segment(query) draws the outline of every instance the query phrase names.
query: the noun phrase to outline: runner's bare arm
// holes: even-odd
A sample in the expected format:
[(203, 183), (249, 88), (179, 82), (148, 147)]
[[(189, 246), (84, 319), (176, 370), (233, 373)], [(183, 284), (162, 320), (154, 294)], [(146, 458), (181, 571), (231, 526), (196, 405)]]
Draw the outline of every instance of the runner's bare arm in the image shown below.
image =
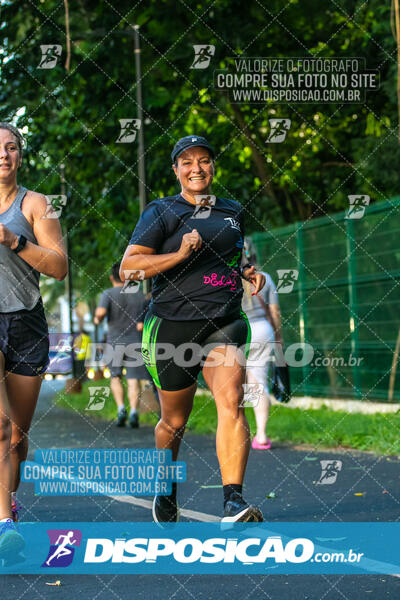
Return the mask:
[[(24, 215), (28, 209), (31, 217), (31, 223), (34, 234), (37, 240), (37, 245), (28, 241), (24, 249), (18, 254), (22, 259), (39, 272), (51, 277), (53, 277), (60, 281), (64, 279), (68, 270), (68, 263), (59, 220), (56, 218), (43, 218), (48, 208), (47, 202), (44, 195), (33, 192), (29, 192), (29, 196), (24, 201)], [(12, 249), (16, 248), (18, 244), (18, 236), (12, 233), (12, 240), (10, 244), (6, 244)]]
[[(168, 270), (182, 262), (192, 254), (192, 252), (198, 250), (202, 244), (202, 240), (196, 229), (191, 232), (183, 235), (180, 249), (176, 252), (157, 255), (155, 249), (144, 246), (132, 244), (128, 246), (122, 259), (119, 273), (122, 282), (126, 281), (124, 271), (144, 271), (144, 278), (146, 279)], [(140, 273), (136, 277), (134, 273), (131, 279), (140, 279)]]
[(102, 322), (105, 317), (107, 313), (107, 309), (103, 307), (97, 307), (95, 311), (94, 321), (94, 325), (95, 323), (97, 325)]
[(272, 321), (272, 326), (274, 330), (275, 336), (275, 341), (283, 344), (283, 340), (281, 330), (281, 314), (279, 304), (270, 304), (269, 307), (270, 312)]

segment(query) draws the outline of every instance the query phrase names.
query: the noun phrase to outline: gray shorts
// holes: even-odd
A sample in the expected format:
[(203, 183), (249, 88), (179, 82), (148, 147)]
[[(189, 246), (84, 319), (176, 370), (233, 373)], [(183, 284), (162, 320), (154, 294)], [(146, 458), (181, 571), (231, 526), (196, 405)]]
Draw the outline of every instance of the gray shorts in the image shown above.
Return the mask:
[[(138, 348), (140, 348), (140, 342), (130, 340), (130, 342), (110, 342), (114, 348), (114, 357), (112, 362), (108, 366), (112, 377), (121, 377), (123, 373), (122, 372), (124, 369), (126, 379), (138, 379), (149, 380), (151, 379), (140, 352), (135, 352), (135, 357), (133, 360), (132, 355), (126, 354), (116, 350), (118, 346), (125, 343), (127, 345), (130, 343), (134, 343), (138, 344)], [(129, 362), (134, 362), (134, 365), (130, 365)]]

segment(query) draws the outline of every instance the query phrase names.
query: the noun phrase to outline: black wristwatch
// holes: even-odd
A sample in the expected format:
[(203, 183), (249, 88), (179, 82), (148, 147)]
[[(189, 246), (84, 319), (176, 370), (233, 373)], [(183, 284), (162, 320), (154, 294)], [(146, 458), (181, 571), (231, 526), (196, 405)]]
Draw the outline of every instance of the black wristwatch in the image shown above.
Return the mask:
[(247, 263), (244, 265), (239, 269), (241, 277), (244, 278), (244, 274), (243, 273), (245, 269), (250, 268), (253, 266), (251, 263)]
[(12, 251), (18, 254), (20, 252), (25, 248), (27, 242), (27, 238), (23, 235), (21, 233), (18, 238), (18, 242), (17, 247)]

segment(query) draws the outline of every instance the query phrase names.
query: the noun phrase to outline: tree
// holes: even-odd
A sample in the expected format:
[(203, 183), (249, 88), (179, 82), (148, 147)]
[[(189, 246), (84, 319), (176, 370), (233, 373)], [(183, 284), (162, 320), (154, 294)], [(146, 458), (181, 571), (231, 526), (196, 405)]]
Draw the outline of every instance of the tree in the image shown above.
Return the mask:
[[(128, 0), (120, 0), (117, 7), (107, 2), (79, 1), (69, 8), (71, 47), (70, 71), (65, 71), (66, 28), (64, 6), (54, 0), (46, 0), (35, 6), (29, 1), (2, 2), (1, 25), (3, 36), (1, 58), (1, 119), (13, 119), (26, 130), (28, 143), (24, 170), (21, 175), (26, 185), (50, 195), (60, 193), (59, 165), (64, 162), (69, 196), (62, 219), (68, 229), (74, 281), (88, 302), (106, 285), (110, 266), (122, 255), (138, 217), (137, 149), (135, 144), (117, 144), (120, 119), (136, 117), (133, 41), (133, 24), (140, 24), (143, 80), (148, 201), (176, 192), (176, 184), (170, 168), (170, 151), (177, 138), (194, 132), (209, 138), (217, 150), (216, 193), (237, 199), (245, 204), (249, 231), (258, 231), (346, 208), (348, 193), (370, 194), (372, 203), (392, 196), (396, 190), (399, 150), (396, 140), (397, 107), (395, 89), (396, 66), (395, 47), (390, 25), (390, 7), (375, 0), (368, 2), (341, 0), (331, 4), (293, 0), (284, 7), (278, 0), (267, 3), (248, 1), (245, 11), (240, 0), (220, 0), (210, 5), (150, 0), (134, 9)], [(379, 70), (381, 84), (379, 92), (368, 93), (365, 104), (234, 104), (228, 94), (214, 90), (213, 71), (226, 68), (230, 57), (250, 56), (271, 57), (347, 57), (364, 56), (368, 70)], [(291, 127), (284, 144), (266, 143), (272, 117), (291, 118)], [(213, 44), (216, 50), (208, 69), (190, 69), (193, 59), (193, 44)], [(61, 45), (62, 56), (53, 69), (38, 69), (41, 44)]]

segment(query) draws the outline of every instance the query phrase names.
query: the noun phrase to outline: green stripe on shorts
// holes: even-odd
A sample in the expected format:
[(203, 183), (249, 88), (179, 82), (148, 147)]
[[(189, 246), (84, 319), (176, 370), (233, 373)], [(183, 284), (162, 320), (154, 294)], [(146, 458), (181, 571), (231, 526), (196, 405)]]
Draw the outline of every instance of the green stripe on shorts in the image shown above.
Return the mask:
[(245, 321), (247, 325), (247, 335), (245, 349), (245, 353), (246, 359), (248, 358), (250, 350), (251, 336), (251, 328), (249, 320), (246, 314), (242, 311), (241, 310), (241, 315), (242, 317)]
[(161, 389), (158, 372), (157, 373), (156, 354), (156, 340), (158, 329), (163, 319), (153, 315), (149, 319), (145, 319), (142, 338), (142, 345), (141, 350), (144, 363), (156, 386)]

